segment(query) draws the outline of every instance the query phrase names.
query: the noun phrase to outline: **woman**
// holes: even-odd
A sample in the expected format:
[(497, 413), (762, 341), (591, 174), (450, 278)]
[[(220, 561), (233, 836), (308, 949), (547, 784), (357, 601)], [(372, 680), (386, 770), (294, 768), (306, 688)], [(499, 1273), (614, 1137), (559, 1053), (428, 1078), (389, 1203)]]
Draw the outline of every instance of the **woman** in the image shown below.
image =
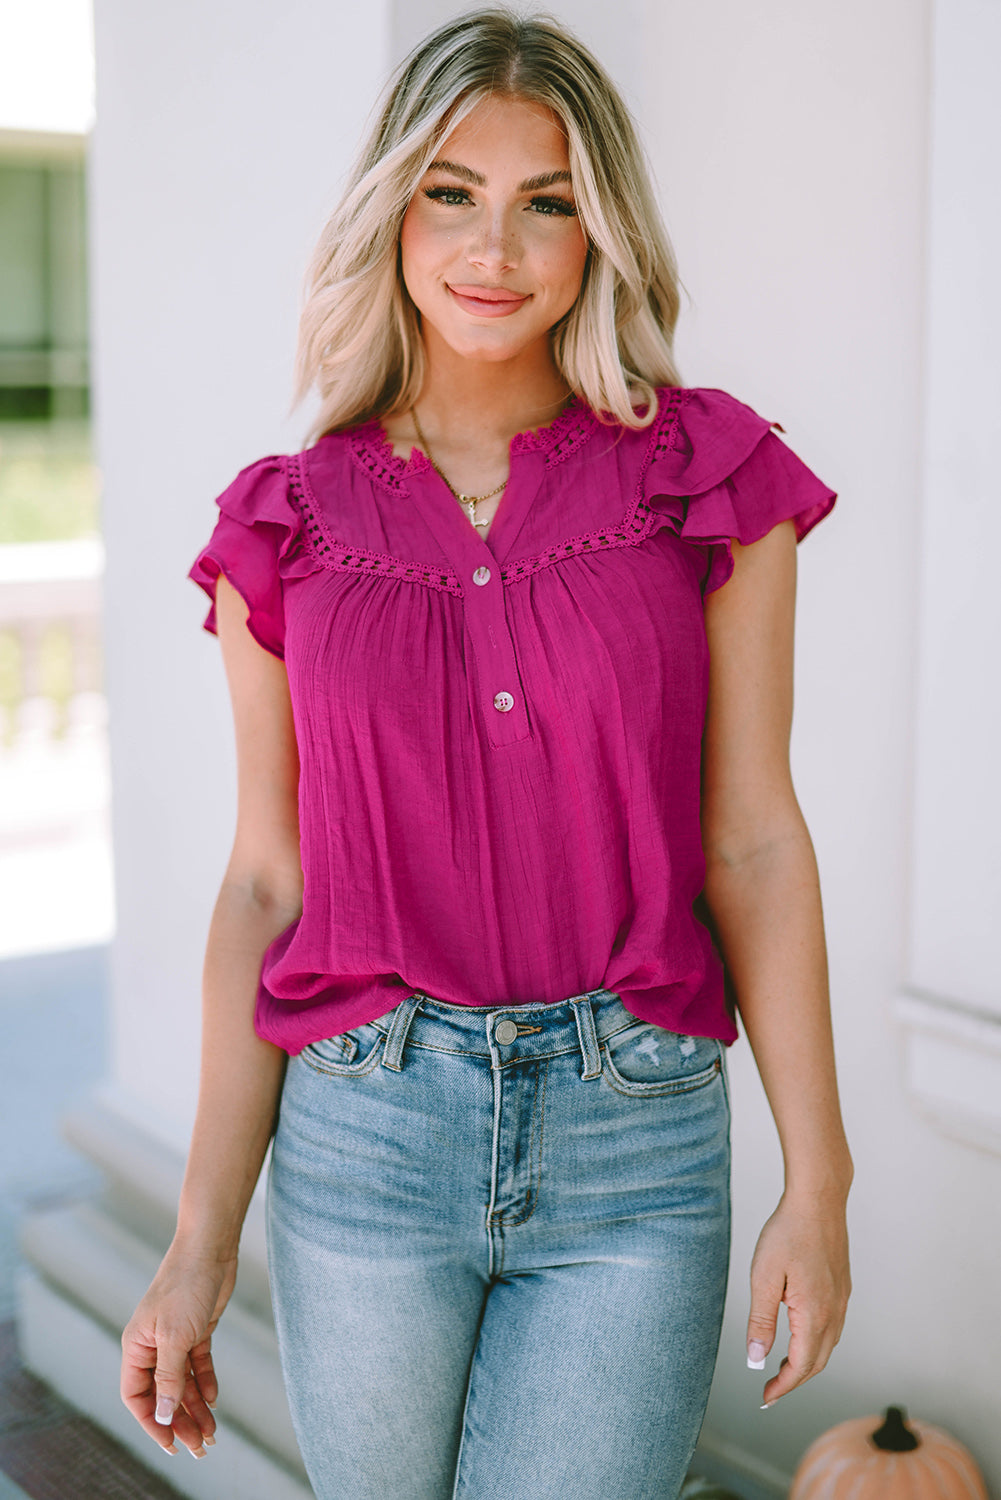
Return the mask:
[(234, 707), (239, 763), (238, 830), (207, 943), (202, 1089), (174, 1242), (124, 1336), (123, 1399), (158, 1444), (203, 1455), (214, 1433), (211, 1334), (233, 1288), (240, 1226), (278, 1116), (269, 1180), (269, 1259), (280, 1348), (296, 1431), (318, 1500), (676, 1496), (696, 1442), (716, 1355), (728, 1255), (728, 1111), (723, 1053), (738, 1033), (724, 995), (722, 956), (774, 1113), (786, 1161), (786, 1191), (762, 1233), (752, 1269), (747, 1361), (762, 1369), (786, 1303), (789, 1350), (763, 1388), (769, 1406), (823, 1367), (839, 1335), (849, 1288), (844, 1210), (851, 1170), (836, 1098), (817, 867), (788, 772), (796, 543), (835, 499), (750, 409), (720, 392), (682, 389), (671, 360), (678, 282), (628, 113), (587, 51), (556, 24), (485, 10), (442, 27), (407, 60), (313, 264), (300, 341), (302, 385), (322, 395), (317, 441), (303, 453), (253, 463), (220, 498), (220, 522), (191, 572), (212, 597)]

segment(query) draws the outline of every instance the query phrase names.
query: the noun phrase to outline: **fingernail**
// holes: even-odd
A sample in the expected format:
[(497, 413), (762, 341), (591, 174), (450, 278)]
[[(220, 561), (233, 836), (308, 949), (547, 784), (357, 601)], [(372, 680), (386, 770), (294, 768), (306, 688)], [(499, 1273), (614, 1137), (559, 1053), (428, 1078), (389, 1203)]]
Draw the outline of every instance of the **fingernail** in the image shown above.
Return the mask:
[(206, 1435), (203, 1439), (203, 1443), (208, 1446), (214, 1446), (216, 1443), (216, 1438), (212, 1435)]
[(155, 1421), (162, 1425), (170, 1425), (174, 1410), (174, 1404), (167, 1396), (162, 1396), (157, 1399), (155, 1411)]
[(766, 1347), (761, 1341), (753, 1340), (748, 1343), (747, 1350), (747, 1368), (754, 1370), (760, 1370), (765, 1369)]
[(770, 1409), (776, 1403), (772, 1402), (766, 1402), (761, 1405), (760, 1410), (764, 1411)]
[(172, 1444), (172, 1445), (165, 1447), (163, 1451), (171, 1456), (176, 1456), (177, 1452), (177, 1446)]
[(195, 1459), (205, 1458), (206, 1454), (204, 1447), (193, 1450), (188, 1450)]

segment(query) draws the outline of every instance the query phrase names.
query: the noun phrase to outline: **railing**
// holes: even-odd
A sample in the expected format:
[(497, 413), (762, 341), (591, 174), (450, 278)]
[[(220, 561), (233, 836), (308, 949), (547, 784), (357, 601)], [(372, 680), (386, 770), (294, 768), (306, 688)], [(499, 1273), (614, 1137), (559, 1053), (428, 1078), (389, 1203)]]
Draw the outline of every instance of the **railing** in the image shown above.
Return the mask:
[(103, 725), (106, 709), (101, 688), (100, 612), (103, 546), (97, 537), (77, 540), (0, 546), (0, 750), (85, 733)]
[(0, 546), (0, 958), (109, 942), (114, 926), (110, 815), (110, 781), (105, 704), (101, 688), (100, 615), (103, 550), (97, 539), (68, 542)]

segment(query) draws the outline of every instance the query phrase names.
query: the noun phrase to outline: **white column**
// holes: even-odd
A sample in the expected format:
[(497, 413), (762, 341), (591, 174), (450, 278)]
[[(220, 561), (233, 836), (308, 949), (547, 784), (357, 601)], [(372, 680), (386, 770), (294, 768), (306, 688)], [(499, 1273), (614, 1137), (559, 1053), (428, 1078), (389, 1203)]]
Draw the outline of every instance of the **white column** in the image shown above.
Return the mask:
[(928, 297), (921, 578), (914, 826), (914, 865), (910, 908), (908, 985), (898, 1008), (907, 1034), (907, 1079), (919, 1107), (954, 1137), (1001, 1153), (1001, 965), (996, 938), (1001, 915), (1001, 782), (997, 772), (1001, 722), (1001, 594), (996, 583), (1001, 544), (1001, 489), (997, 459), (1001, 386), (1001, 292), (995, 271), (1001, 257), (1001, 202), (995, 187), (1001, 140), (1001, 108), (993, 67), (1001, 51), (1001, 10), (984, 0), (941, 0), (935, 15), (929, 194)]
[[(214, 497), (243, 465), (266, 453), (302, 447), (309, 413), (287, 416), (300, 285), (311, 246), (335, 197), (388, 68), (388, 0), (363, 5), (179, 0), (167, 7), (97, 0), (98, 119), (90, 164), (94, 365), (107, 560), (105, 631), (111, 722), (118, 927), (112, 955), (113, 1054), (106, 1087), (70, 1127), (78, 1143), (107, 1170), (109, 1190), (103, 1203), (30, 1223), (27, 1249), (37, 1271), (24, 1292), (21, 1324), (30, 1363), (152, 1463), (158, 1452), (126, 1415), (117, 1398), (117, 1336), (168, 1238), (196, 1092), (201, 966), (209, 915), (232, 838), (235, 802), (228, 699), (216, 642), (200, 630), (204, 598), (184, 574), (215, 523)], [(288, 1500), (306, 1494), (282, 1397), (270, 1322), (258, 1204), (247, 1226), (239, 1294), (216, 1339), (224, 1372), (220, 1412), (226, 1435), (204, 1465), (162, 1461), (169, 1480), (193, 1495)]]

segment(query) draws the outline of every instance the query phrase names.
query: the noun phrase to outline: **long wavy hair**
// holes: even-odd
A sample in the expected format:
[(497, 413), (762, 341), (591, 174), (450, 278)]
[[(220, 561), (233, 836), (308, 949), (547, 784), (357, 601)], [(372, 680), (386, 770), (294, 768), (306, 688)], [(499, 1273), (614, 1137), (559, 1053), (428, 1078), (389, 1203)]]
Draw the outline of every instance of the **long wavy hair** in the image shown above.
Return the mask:
[(501, 94), (551, 109), (567, 136), (572, 185), (589, 248), (579, 297), (551, 332), (556, 365), (571, 389), (605, 420), (639, 428), (652, 421), (656, 408), (654, 386), (679, 384), (671, 345), (680, 301), (676, 265), (632, 119), (613, 83), (588, 50), (558, 22), (546, 16), (520, 17), (505, 8), (469, 12), (436, 30), (402, 62), (339, 204), (325, 225), (308, 271), (297, 353), (297, 401), (315, 387), (322, 401), (313, 437), (409, 408), (420, 397), (426, 358), (417, 310), (409, 297), (400, 272), (399, 241), (403, 215), (444, 138), (484, 99)]

